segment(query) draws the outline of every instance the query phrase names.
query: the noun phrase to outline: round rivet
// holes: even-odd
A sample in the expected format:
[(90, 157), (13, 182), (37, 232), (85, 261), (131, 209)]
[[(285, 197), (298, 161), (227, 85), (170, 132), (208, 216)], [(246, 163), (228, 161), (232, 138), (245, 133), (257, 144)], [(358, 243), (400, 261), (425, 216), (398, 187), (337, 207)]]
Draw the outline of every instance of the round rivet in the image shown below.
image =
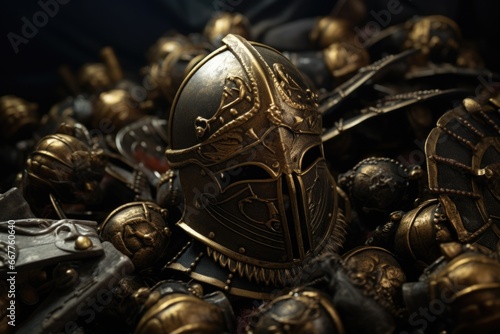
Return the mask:
[(247, 251), (246, 250), (244, 247), (240, 247), (238, 251), (239, 251), (239, 253), (243, 254)]
[(213, 232), (209, 232), (208, 236), (211, 240), (212, 239), (215, 237), (215, 233)]
[(79, 236), (75, 241), (75, 249), (80, 250), (85, 250), (92, 247), (93, 245), (91, 239), (86, 236)]
[(197, 295), (203, 295), (203, 286), (201, 284), (195, 283), (191, 286), (192, 291)]
[(60, 289), (64, 289), (75, 286), (79, 279), (79, 274), (74, 268), (64, 265), (59, 264), (53, 271), (54, 282), (55, 286)]

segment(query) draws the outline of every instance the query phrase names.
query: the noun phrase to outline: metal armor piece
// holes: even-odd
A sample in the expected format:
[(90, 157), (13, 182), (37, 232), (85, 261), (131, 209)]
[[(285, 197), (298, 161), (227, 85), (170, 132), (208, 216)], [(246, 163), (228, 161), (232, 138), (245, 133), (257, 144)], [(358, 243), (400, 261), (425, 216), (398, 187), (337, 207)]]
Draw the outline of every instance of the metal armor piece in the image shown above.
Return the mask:
[(447, 17), (439, 15), (432, 15), (418, 18), (414, 20), (409, 20), (405, 25), (409, 32), (403, 47), (407, 49), (412, 48), (420, 50), (421, 53), (415, 57), (416, 61), (422, 63), (428, 60), (440, 62), (444, 61), (454, 63), (457, 57), (460, 44), (462, 39), (460, 28), (455, 21)]
[(136, 268), (140, 270), (150, 267), (156, 263), (164, 254), (167, 248), (170, 238), (171, 232), (165, 221), (168, 212), (153, 202), (132, 202), (121, 206), (111, 212), (105, 220), (99, 227), (99, 231), (100, 235), (104, 240), (109, 241), (120, 251), (129, 257)]
[(290, 281), (307, 259), (325, 250), (338, 250), (343, 240), (343, 221), (337, 206), (337, 194), (335, 182), (328, 169), (323, 154), (321, 139), (322, 125), (316, 102), (316, 95), (306, 87), (300, 73), (290, 62), (274, 49), (260, 44), (252, 45), (240, 36), (228, 35), (223, 41), (226, 45), (208, 56), (191, 72), (181, 87), (174, 103), (169, 122), (170, 148), (165, 152), (170, 165), (178, 170), (185, 199), (184, 214), (178, 225), (197, 240), (206, 245), (206, 253), (222, 266), (238, 276), (257, 282), (281, 286)]
[(382, 213), (387, 214), (398, 209), (405, 205), (408, 200), (409, 194), (409, 184), (410, 178), (408, 170), (400, 163), (394, 159), (379, 157), (371, 157), (361, 161), (349, 171), (339, 176), (338, 182), (340, 187), (345, 190), (352, 202), (354, 208), (358, 210), (360, 214), (367, 214)]
[(163, 98), (166, 99), (169, 105), (173, 102), (177, 91), (182, 82), (191, 69), (202, 59), (209, 53), (205, 45), (189, 43), (180, 45), (162, 59), (155, 63), (152, 63), (149, 69), (149, 75), (151, 82), (153, 88), (151, 92), (151, 98), (155, 100)]
[(106, 90), (110, 89), (120, 81), (123, 79), (123, 72), (117, 57), (114, 51), (111, 47), (108, 46), (101, 49), (100, 56), (102, 63), (94, 63), (84, 64), (79, 71), (78, 76), (79, 86), (89, 93), (98, 94)]
[(334, 79), (338, 82), (345, 80), (345, 78), (357, 72), (361, 68), (368, 65), (370, 60), (369, 55), (365, 49), (359, 48), (346, 43), (337, 42), (331, 44), (323, 50), (322, 49), (323, 58), (327, 67)]
[(180, 334), (185, 333), (211, 333), (215, 334), (232, 332), (234, 314), (229, 302), (222, 292), (218, 291), (208, 295), (202, 296), (198, 293), (203, 289), (174, 281), (161, 281), (152, 288), (147, 300), (145, 302), (144, 309), (134, 333), (139, 334), (153, 333), (157, 334), (176, 333)]
[(171, 169), (163, 173), (157, 185), (156, 194), (156, 201), (161, 207), (169, 209), (180, 207), (183, 203), (183, 195), (179, 178), (178, 171), (179, 170)]
[(474, 247), (469, 244), (463, 245), (453, 242), (441, 245), (443, 255), (427, 269), (417, 283), (406, 283), (403, 287), (404, 298), (410, 312), (425, 309), (429, 310), (439, 318), (434, 317), (436, 322), (440, 321), (447, 333), (462, 334), (475, 332), (482, 333), (497, 333), (500, 328), (500, 264), (498, 260), (481, 253)]
[(76, 96), (70, 96), (60, 102), (53, 105), (49, 111), (41, 120), (42, 126), (47, 127), (47, 123), (53, 123), (54, 127), (63, 122), (69, 122), (69, 118), (77, 122), (84, 124), (88, 124), (93, 112), (93, 105), (90, 96), (85, 94), (79, 94)]
[(279, 333), (304, 333), (323, 334), (321, 333), (341, 334), (345, 333), (343, 325), (339, 314), (329, 298), (325, 294), (310, 288), (304, 289), (297, 289), (286, 295), (277, 298), (271, 301), (261, 312), (260, 318), (254, 328), (249, 330), (249, 333), (254, 334)]
[(29, 102), (16, 96), (11, 95), (8, 95), (0, 97), (0, 138), (5, 140), (12, 141), (28, 138), (32, 135), (32, 131), (36, 128), (38, 122), (37, 109), (37, 104)]
[(135, 121), (145, 115), (133, 98), (130, 93), (122, 89), (114, 89), (100, 93), (95, 103), (91, 122), (93, 127), (94, 128), (104, 132), (103, 127), (109, 132), (113, 131), (115, 133), (126, 125)]
[(164, 173), (169, 169), (164, 152), (167, 146), (167, 138), (166, 127), (167, 121), (154, 116), (145, 116), (140, 119), (122, 128), (117, 134), (115, 140), (115, 144), (120, 154), (130, 161), (151, 170), (157, 178), (160, 178), (160, 173)]
[(191, 43), (188, 37), (179, 33), (171, 33), (159, 38), (153, 46), (149, 49), (148, 54), (148, 58), (151, 63), (155, 63), (163, 59), (178, 48)]
[(500, 224), (500, 115), (497, 108), (487, 104), (482, 104), (471, 98), (463, 99), (463, 105), (447, 112), (438, 120), (437, 125), (428, 136), (425, 147), (428, 167), (429, 191), (437, 195), (459, 241), (463, 243), (474, 243), (493, 251), (497, 249), (500, 236), (498, 228)]
[(452, 241), (452, 236), (448, 227), (449, 222), (444, 212), (443, 206), (436, 200), (429, 200), (403, 215), (398, 224), (394, 240), (394, 252), (406, 263), (410, 263), (419, 270), (422, 270), (431, 264), (441, 255), (439, 247), (440, 243)]
[(247, 17), (242, 14), (238, 13), (219, 12), (214, 15), (207, 23), (204, 29), (203, 34), (214, 47), (219, 47), (223, 45), (222, 40), (227, 34), (234, 34), (239, 35), (246, 39), (250, 38), (250, 23)]
[(109, 74), (106, 66), (102, 63), (91, 63), (81, 66), (83, 67), (79, 70), (78, 77), (80, 86), (86, 91), (93, 93), (97, 93), (108, 89), (112, 86), (113, 82)]
[(0, 195), (0, 221), (4, 221), (27, 218), (31, 218), (35, 217), (28, 203), (23, 196), (22, 192), (19, 188), (13, 187), (4, 193)]
[(450, 306), (454, 334), (468, 333), (472, 331), (485, 332), (492, 332), (500, 330), (500, 265), (497, 261), (477, 252), (465, 252), (451, 259), (443, 268), (430, 276), (429, 285), (429, 300), (437, 300), (445, 295), (453, 300)]
[(86, 204), (95, 203), (100, 200), (101, 191), (99, 187), (99, 183), (102, 177), (105, 163), (101, 150), (94, 150), (85, 142), (73, 136), (65, 134), (53, 134), (45, 137), (40, 140), (27, 160), (23, 180), (23, 193), (34, 211), (41, 211), (48, 202), (48, 197), (50, 193), (65, 203), (79, 203)]
[(100, 257), (78, 261), (65, 262), (63, 271), (71, 275), (64, 277), (63, 281), (67, 279), (71, 281), (71, 286), (63, 286), (58, 289), (53, 289), (48, 296), (39, 303), (31, 316), (18, 327), (16, 325), (16, 333), (25, 334), (59, 333), (71, 329), (76, 331), (79, 327), (77, 321), (89, 325), (111, 302), (113, 290), (119, 281), (125, 276), (133, 272), (134, 268), (130, 260), (114, 248), (110, 242), (103, 242)]
[(319, 48), (322, 49), (326, 48), (332, 44), (342, 42), (353, 43), (355, 37), (352, 23), (345, 19), (341, 19), (330, 16), (325, 16), (318, 19), (311, 31), (310, 35), (310, 39), (313, 44)]
[(404, 311), (403, 301), (401, 293), (401, 287), (406, 281), (406, 276), (398, 262), (393, 254), (383, 248), (368, 246), (363, 246), (354, 249), (343, 255), (345, 266), (352, 280), (353, 284), (360, 288), (365, 295), (372, 298), (387, 311), (395, 317), (399, 317), (403, 315)]
[[(0, 273), (6, 273), (12, 263), (7, 255), (13, 252), (16, 254), (15, 267), (17, 271), (24, 271), (35, 268), (40, 268), (47, 265), (53, 265), (62, 261), (71, 261), (86, 258), (99, 256), (103, 254), (103, 249), (95, 228), (97, 222), (78, 220), (56, 220), (33, 218), (27, 218), (0, 222)], [(7, 244), (8, 235), (12, 234), (12, 230), (15, 231), (15, 244)]]

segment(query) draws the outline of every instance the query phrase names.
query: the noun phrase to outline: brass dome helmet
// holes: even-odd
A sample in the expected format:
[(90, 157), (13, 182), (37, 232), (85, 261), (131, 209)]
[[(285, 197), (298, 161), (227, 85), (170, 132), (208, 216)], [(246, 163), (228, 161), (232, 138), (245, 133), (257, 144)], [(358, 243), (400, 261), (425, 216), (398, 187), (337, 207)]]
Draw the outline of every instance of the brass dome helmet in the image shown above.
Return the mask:
[(417, 282), (405, 283), (402, 290), (408, 311), (421, 314), (422, 309), (428, 310), (437, 317), (437, 322), (443, 322), (447, 333), (458, 334), (477, 332), (482, 333), (498, 333), (500, 328), (500, 265), (497, 256), (489, 256), (483, 253), (480, 248), (470, 244), (461, 244), (457, 242), (449, 242), (440, 245), (442, 256), (429, 266)]
[(131, 259), (135, 267), (140, 270), (148, 268), (152, 266), (160, 259), (164, 256), (170, 241), (171, 232), (166, 221), (167, 215), (167, 210), (161, 208), (154, 202), (141, 201), (137, 202), (130, 202), (120, 206), (110, 213), (104, 221), (99, 227), (99, 231), (101, 238), (112, 243), (116, 248)]
[(220, 291), (204, 295), (202, 287), (198, 284), (186, 284), (178, 281), (167, 280), (156, 283), (151, 289), (141, 288), (135, 293), (135, 297), (147, 296), (139, 312), (138, 323), (133, 334), (155, 333), (160, 334), (167, 333), (174, 334), (211, 333), (215, 334), (232, 333), (234, 325), (233, 321), (234, 313), (228, 300)]
[(207, 253), (221, 266), (248, 280), (279, 286), (289, 283), (308, 259), (325, 251), (337, 251), (343, 241), (343, 219), (337, 204), (336, 185), (324, 158), (321, 138), (322, 124), (317, 108), (315, 93), (308, 89), (300, 72), (280, 53), (265, 45), (250, 43), (240, 36), (229, 35), (223, 39), (224, 46), (210, 54), (190, 72), (178, 92), (171, 111), (169, 123), (170, 148), (165, 153), (172, 168), (178, 169), (185, 200), (183, 216), (177, 224), (191, 236), (207, 247)]
[(13, 95), (0, 96), (0, 139), (12, 142), (32, 137), (33, 130), (37, 127), (38, 121), (37, 108), (38, 108), (37, 104), (29, 102), (23, 99)]
[(408, 34), (406, 40), (403, 45), (404, 49), (414, 48), (420, 50), (419, 55), (412, 57), (415, 64), (423, 64), (428, 60), (436, 62), (456, 62), (460, 45), (462, 41), (461, 30), (458, 24), (450, 18), (439, 15), (432, 15), (428, 16), (418, 17), (413, 20), (408, 20), (405, 24)]
[(250, 23), (247, 17), (240, 13), (221, 12), (214, 14), (212, 18), (206, 23), (203, 34), (214, 47), (219, 47), (223, 45), (222, 39), (228, 34), (235, 34), (245, 38), (249, 38), (251, 34), (251, 30)]
[(299, 289), (292, 290), (289, 294), (275, 298), (260, 311), (255, 325), (250, 324), (247, 329), (247, 333), (254, 334), (284, 333), (339, 334), (344, 334), (345, 330), (339, 313), (335, 308), (331, 300), (327, 295), (312, 289)]
[(434, 273), (429, 276), (429, 300), (442, 300), (449, 303), (449, 307), (446, 308), (449, 314), (444, 313), (451, 318), (452, 328), (451, 333), (456, 334), (470, 333), (474, 331), (482, 333), (496, 333), (500, 328), (500, 303), (499, 299), (500, 293), (500, 262), (476, 251), (467, 251), (469, 247), (473, 250), (475, 249), (469, 245), (462, 246), (457, 243), (447, 243), (443, 248), (466, 249), (460, 254), (447, 254), (444, 249), (444, 257), (455, 256), (447, 263)]
[(99, 203), (103, 195), (99, 184), (102, 178), (106, 161), (102, 150), (93, 148), (85, 141), (72, 135), (61, 133), (55, 133), (44, 137), (38, 142), (26, 161), (22, 183), (23, 193), (33, 210), (40, 215), (44, 215), (49, 199), (52, 195), (63, 203), (78, 203), (87, 205)]

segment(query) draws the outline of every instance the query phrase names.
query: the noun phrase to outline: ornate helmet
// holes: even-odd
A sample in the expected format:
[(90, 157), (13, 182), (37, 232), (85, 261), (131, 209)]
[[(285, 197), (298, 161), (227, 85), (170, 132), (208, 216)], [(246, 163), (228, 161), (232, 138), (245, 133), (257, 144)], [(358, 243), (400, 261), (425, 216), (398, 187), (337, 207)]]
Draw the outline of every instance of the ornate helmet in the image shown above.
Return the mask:
[(240, 13), (218, 12), (206, 23), (203, 34), (208, 40), (211, 43), (216, 47), (223, 45), (222, 40), (226, 35), (230, 33), (239, 35), (247, 39), (251, 34), (251, 30), (250, 23), (247, 17)]
[[(423, 314), (423, 310), (431, 311), (437, 317), (435, 326), (430, 322), (429, 327), (437, 327), (450, 333), (459, 334), (475, 332), (486, 333), (498, 333), (500, 328), (500, 304), (499, 300), (500, 292), (500, 264), (496, 255), (492, 256), (485, 255), (479, 248), (469, 244), (464, 245), (457, 242), (441, 243), (442, 256), (428, 267), (417, 282), (405, 283), (402, 289), (406, 305), (409, 312)], [(427, 328), (432, 332), (432, 328)]]
[(115, 133), (127, 125), (139, 119), (145, 115), (140, 108), (134, 101), (133, 97), (127, 90), (121, 89), (112, 89), (99, 94), (94, 103), (94, 110), (91, 121), (92, 127), (100, 130), (108, 124), (111, 123), (109, 127), (109, 132), (113, 132)]
[(38, 106), (34, 103), (31, 103), (19, 97), (11, 95), (0, 96), (0, 139), (15, 142), (22, 139), (29, 138), (36, 127), (38, 122), (37, 109)]
[(435, 61), (440, 61), (455, 62), (458, 54), (458, 50), (462, 41), (461, 30), (457, 23), (448, 17), (437, 15), (418, 17), (412, 20), (408, 20), (404, 25), (408, 30), (408, 34), (403, 48), (414, 48), (420, 50), (420, 54), (414, 57), (414, 61), (421, 64), (428, 60)]
[[(307, 88), (300, 72), (282, 55), (268, 46), (250, 43), (238, 35), (229, 35), (222, 40), (225, 45), (209, 55), (191, 71), (178, 92), (171, 111), (169, 124), (170, 148), (165, 152), (170, 165), (178, 170), (185, 198), (184, 214), (177, 224), (196, 240), (206, 246), (205, 253), (233, 274), (249, 281), (275, 286), (284, 286), (299, 273), (302, 265), (312, 256), (327, 250), (336, 251), (341, 244), (342, 234), (333, 230), (343, 230), (343, 219), (337, 204), (337, 189), (324, 158), (321, 138), (322, 126), (321, 118), (317, 110), (316, 95)], [(224, 283), (210, 279), (205, 280), (237, 294)]]
[(100, 235), (104, 240), (109, 241), (119, 250), (130, 258), (136, 268), (141, 270), (153, 266), (165, 253), (170, 240), (171, 232), (165, 220), (167, 216), (167, 210), (161, 208), (153, 202), (139, 201), (141, 202), (132, 202), (122, 205), (111, 212), (99, 228)]
[(41, 215), (49, 202), (49, 194), (53, 195), (64, 203), (78, 203), (87, 205), (98, 203), (102, 197), (102, 192), (99, 183), (103, 176), (106, 160), (103, 155), (103, 151), (99, 149), (93, 149), (89, 144), (73, 135), (57, 133), (43, 137), (36, 145), (27, 160), (23, 176), (23, 192), (32, 209)]
[(193, 333), (203, 333), (207, 334), (232, 333), (234, 325), (233, 321), (234, 313), (232, 308), (226, 296), (220, 291), (205, 295), (200, 295), (204, 292), (199, 284), (188, 285), (177, 281), (166, 280), (159, 282), (150, 289), (142, 288), (135, 293), (136, 296), (142, 294), (147, 294), (147, 298), (144, 303), (139, 312), (139, 321), (133, 334), (158, 333), (158, 334), (169, 333), (186, 334)]
[(328, 296), (316, 290), (308, 288), (295, 289), (288, 294), (274, 299), (261, 310), (260, 314), (256, 316), (258, 319), (254, 327), (248, 326), (248, 332), (252, 334), (285, 333), (309, 333), (318, 334), (327, 333), (344, 334), (345, 330), (339, 313)]

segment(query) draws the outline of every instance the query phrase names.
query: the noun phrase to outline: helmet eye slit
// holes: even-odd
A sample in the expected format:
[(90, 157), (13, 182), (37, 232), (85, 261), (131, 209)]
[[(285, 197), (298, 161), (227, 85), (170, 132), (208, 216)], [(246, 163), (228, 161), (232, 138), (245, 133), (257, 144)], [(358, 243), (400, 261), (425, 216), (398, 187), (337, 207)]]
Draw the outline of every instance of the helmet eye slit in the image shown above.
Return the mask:
[(310, 148), (306, 151), (302, 157), (300, 168), (301, 166), (301, 171), (304, 171), (310, 168), (318, 159), (323, 157), (323, 154), (320, 145), (317, 145)]
[(217, 173), (215, 175), (218, 181), (222, 186), (223, 188), (240, 181), (249, 181), (268, 180), (272, 178), (270, 174), (264, 169), (258, 166), (254, 165), (243, 165), (245, 166), (240, 166)]

